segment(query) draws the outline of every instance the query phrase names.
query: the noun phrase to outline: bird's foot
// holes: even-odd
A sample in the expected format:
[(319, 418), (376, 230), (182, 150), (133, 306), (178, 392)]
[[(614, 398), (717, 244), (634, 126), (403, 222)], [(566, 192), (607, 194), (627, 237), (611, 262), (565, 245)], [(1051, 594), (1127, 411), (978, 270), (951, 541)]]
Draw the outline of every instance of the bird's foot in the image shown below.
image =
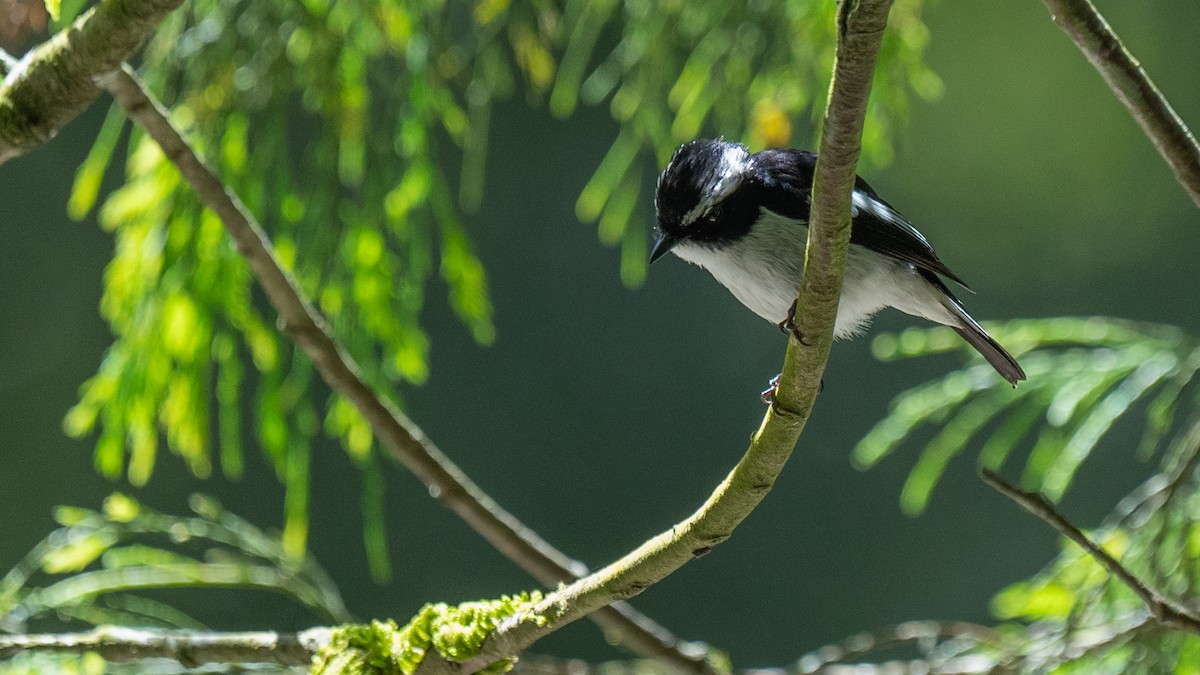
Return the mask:
[(796, 325), (794, 319), (795, 312), (797, 308), (798, 298), (792, 302), (785, 319), (777, 324), (782, 333), (793, 336), (801, 344), (807, 347), (813, 346), (812, 344)]
[(765, 405), (774, 405), (775, 395), (777, 391), (778, 382), (780, 378), (779, 373), (770, 379), (768, 388), (761, 392), (760, 399)]
[[(779, 381), (781, 374), (778, 374), (769, 380), (769, 387), (760, 393), (760, 400), (767, 405), (774, 405)], [(818, 394), (822, 393), (825, 386), (823, 377), (819, 383)]]

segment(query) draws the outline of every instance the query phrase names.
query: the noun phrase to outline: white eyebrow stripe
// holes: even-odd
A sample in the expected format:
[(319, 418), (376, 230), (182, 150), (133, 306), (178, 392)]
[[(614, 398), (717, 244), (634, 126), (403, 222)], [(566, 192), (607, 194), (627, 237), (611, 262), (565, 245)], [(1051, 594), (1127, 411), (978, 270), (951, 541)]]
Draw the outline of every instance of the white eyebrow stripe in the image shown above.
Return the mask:
[(723, 152), (719, 170), (714, 178), (703, 186), (699, 203), (692, 209), (685, 213), (682, 220), (684, 225), (690, 224), (706, 213), (715, 205), (730, 195), (740, 187), (750, 167), (750, 155), (742, 145), (730, 144)]

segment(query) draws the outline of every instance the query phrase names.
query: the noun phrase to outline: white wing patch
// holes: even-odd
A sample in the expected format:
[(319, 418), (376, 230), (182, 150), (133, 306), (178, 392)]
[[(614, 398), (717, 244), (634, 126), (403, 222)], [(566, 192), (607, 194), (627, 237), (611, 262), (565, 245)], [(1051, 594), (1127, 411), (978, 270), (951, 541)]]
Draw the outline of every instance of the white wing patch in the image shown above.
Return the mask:
[(899, 213), (885, 204), (875, 199), (862, 190), (855, 189), (852, 194), (851, 217), (857, 217), (861, 211), (865, 211), (882, 220), (896, 224), (907, 229), (911, 227)]

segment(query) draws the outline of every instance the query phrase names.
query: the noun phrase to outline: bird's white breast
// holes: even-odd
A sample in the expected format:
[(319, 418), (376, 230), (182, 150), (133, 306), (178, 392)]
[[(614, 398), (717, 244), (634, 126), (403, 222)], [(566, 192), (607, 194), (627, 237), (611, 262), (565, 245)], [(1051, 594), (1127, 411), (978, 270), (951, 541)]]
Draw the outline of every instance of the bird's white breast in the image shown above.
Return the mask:
[[(683, 241), (671, 249), (676, 255), (707, 270), (745, 306), (766, 320), (777, 324), (785, 319), (799, 291), (808, 232), (806, 225), (764, 209), (750, 232), (733, 244), (716, 248)], [(911, 266), (853, 244), (849, 249), (841, 300), (835, 325), (835, 337), (846, 338), (861, 333), (875, 313), (888, 306), (941, 323), (952, 321), (933, 287), (918, 276)]]

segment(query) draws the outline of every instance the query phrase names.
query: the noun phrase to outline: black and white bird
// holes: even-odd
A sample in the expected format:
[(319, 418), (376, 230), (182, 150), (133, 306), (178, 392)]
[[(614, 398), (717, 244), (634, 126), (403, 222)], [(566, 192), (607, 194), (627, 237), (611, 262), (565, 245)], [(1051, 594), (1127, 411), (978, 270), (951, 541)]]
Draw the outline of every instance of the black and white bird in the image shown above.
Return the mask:
[[(659, 179), (655, 202), (660, 235), (649, 257), (652, 263), (670, 252), (707, 270), (745, 306), (773, 324), (787, 321), (798, 293), (805, 255), (815, 153), (791, 149), (772, 149), (752, 154), (740, 144), (718, 140), (697, 140), (680, 146)], [(942, 262), (924, 236), (860, 177), (852, 194), (852, 230), (841, 298), (834, 330), (835, 338), (850, 338), (864, 331), (872, 316), (887, 306), (952, 328), (986, 359), (1004, 379), (1014, 385), (1027, 377), (1017, 361), (971, 317), (941, 278), (967, 285)]]

